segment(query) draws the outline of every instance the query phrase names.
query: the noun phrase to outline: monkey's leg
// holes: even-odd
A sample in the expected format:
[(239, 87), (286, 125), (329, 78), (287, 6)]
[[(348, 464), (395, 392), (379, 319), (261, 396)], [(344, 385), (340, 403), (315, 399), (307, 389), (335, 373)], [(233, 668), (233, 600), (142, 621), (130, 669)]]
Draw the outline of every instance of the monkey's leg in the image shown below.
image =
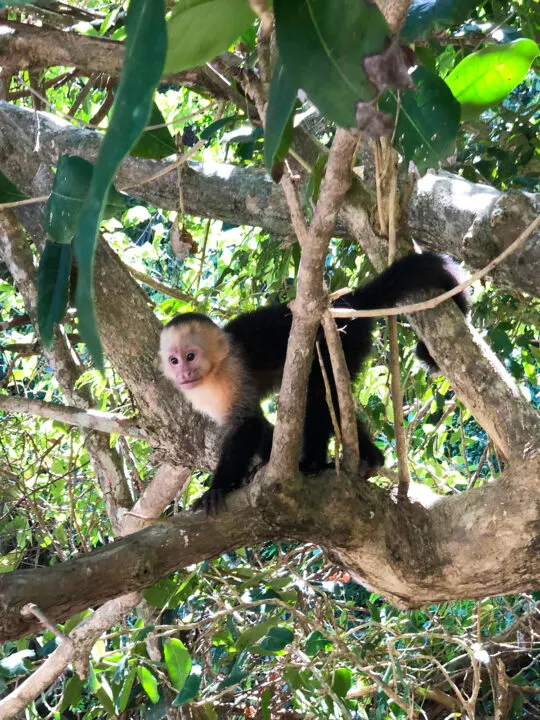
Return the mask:
[(208, 514), (215, 515), (220, 508), (225, 506), (225, 494), (240, 486), (247, 475), (252, 460), (259, 452), (264, 437), (267, 432), (265, 417), (252, 416), (243, 420), (230, 434), (224, 441), (219, 462), (215, 472), (209, 489), (197, 500), (192, 505), (193, 510), (205, 509)]
[[(327, 456), (329, 440), (333, 433), (333, 428), (331, 418), (327, 404), (324, 388), (322, 384), (322, 377), (320, 384), (310, 377), (303, 434), (303, 444), (300, 462), (300, 471), (306, 475), (314, 475), (319, 473), (327, 467)], [(312, 375), (317, 372), (314, 368)]]
[(357, 431), (359, 447), (359, 472), (361, 477), (366, 478), (370, 477), (376, 473), (378, 469), (384, 465), (384, 455), (373, 442), (362, 421), (357, 416)]

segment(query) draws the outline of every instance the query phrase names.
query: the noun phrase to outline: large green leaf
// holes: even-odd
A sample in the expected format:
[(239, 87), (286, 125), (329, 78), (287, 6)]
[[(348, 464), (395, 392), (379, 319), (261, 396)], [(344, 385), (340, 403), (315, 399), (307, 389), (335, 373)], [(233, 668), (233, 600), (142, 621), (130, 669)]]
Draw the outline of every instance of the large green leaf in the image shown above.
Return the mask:
[(75, 242), (75, 249), (78, 265), (78, 279), (76, 297), (80, 332), (98, 368), (103, 370), (103, 352), (97, 329), (93, 298), (94, 257), (98, 231), (107, 194), (118, 166), (135, 142), (146, 125), (152, 105), (154, 91), (161, 75), (166, 51), (166, 30), (164, 16), (164, 3), (159, 0), (131, 0), (128, 11), (126, 26), (127, 34), (125, 60), (108, 130), (102, 144), (92, 177), (91, 186), (83, 209)]
[(345, 698), (352, 685), (352, 673), (350, 669), (345, 667), (341, 667), (334, 670), (332, 684), (332, 689), (338, 697)]
[(69, 708), (77, 706), (80, 700), (83, 688), (83, 682), (77, 674), (74, 674), (67, 682), (65, 688), (64, 693), (59, 710), (62, 713)]
[(124, 712), (127, 707), (130, 696), (134, 682), (135, 677), (137, 673), (137, 667), (132, 667), (126, 676), (122, 686), (119, 694), (116, 700), (117, 707), (120, 712)]
[(150, 670), (144, 666), (137, 666), (137, 674), (142, 686), (152, 703), (156, 704), (159, 700), (159, 695), (158, 684), (156, 678)]
[(264, 159), (267, 169), (271, 172), (275, 165), (282, 162), (286, 157), (293, 138), (293, 126), (294, 110), (296, 105), (297, 89), (294, 84), (290, 82), (289, 77), (279, 57), (276, 61), (269, 89), (269, 98), (266, 115), (264, 142)]
[[(451, 155), (455, 148), (455, 142), (460, 120), (460, 107), (445, 83), (436, 75), (419, 66), (412, 75), (417, 89), (402, 93), (395, 139), (395, 144), (402, 155), (409, 161), (413, 161), (421, 172), (438, 165), (439, 161)], [(397, 111), (396, 96), (392, 90), (384, 96), (380, 103), (381, 109), (394, 115)]]
[(344, 127), (356, 127), (356, 102), (372, 100), (377, 94), (377, 88), (369, 81), (364, 68), (365, 56), (380, 54), (387, 46), (390, 34), (387, 24), (375, 3), (368, 0), (332, 0), (275, 0), (276, 36), (280, 56), (289, 77), (289, 84), (303, 89), (314, 103), (327, 118)]
[(192, 665), (191, 655), (180, 640), (175, 638), (170, 638), (164, 644), (164, 655), (166, 666), (174, 688), (178, 692), (182, 690), (190, 673)]
[(459, 24), (467, 18), (472, 10), (478, 5), (477, 0), (413, 0), (409, 8), (404, 26), (399, 36), (407, 42), (411, 42), (423, 36), (429, 31), (448, 28), (450, 26)]
[(471, 119), (491, 106), (500, 102), (524, 79), (533, 61), (540, 53), (539, 46), (532, 40), (523, 38), (510, 43), (487, 47), (469, 55), (461, 61), (445, 80), (449, 88), (462, 107), (462, 119)]
[(53, 340), (53, 325), (62, 321), (67, 309), (69, 298), (69, 281), (72, 263), (72, 245), (47, 242), (40, 259), (37, 278), (38, 292), (38, 299), (37, 316), (40, 335), (44, 347), (51, 347)]
[(271, 628), (258, 647), (262, 651), (271, 653), (280, 651), (293, 641), (294, 637), (293, 630), (287, 627), (281, 626), (277, 627)]
[(25, 199), (27, 196), (23, 193), (14, 185), (8, 179), (1, 171), (0, 174), (0, 203), (16, 202)]
[(253, 23), (255, 17), (248, 0), (180, 0), (175, 6), (167, 25), (169, 44), (164, 73), (174, 73), (205, 64), (224, 51)]
[[(144, 132), (131, 150), (130, 155), (141, 158), (160, 159), (167, 157), (176, 152), (176, 146), (175, 141), (168, 128), (169, 127), (160, 127)], [(149, 126), (163, 125), (166, 121), (154, 100), (148, 123)]]

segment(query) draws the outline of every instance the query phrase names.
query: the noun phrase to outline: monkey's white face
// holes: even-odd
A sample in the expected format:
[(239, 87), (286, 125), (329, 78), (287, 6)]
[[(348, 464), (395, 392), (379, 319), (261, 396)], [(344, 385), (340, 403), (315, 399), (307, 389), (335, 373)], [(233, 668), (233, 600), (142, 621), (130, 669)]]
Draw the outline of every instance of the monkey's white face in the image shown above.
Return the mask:
[(199, 386), (211, 372), (224, 358), (228, 351), (228, 347), (223, 347), (223, 342), (219, 343), (223, 335), (218, 328), (206, 327), (202, 333), (198, 324), (193, 323), (185, 326), (167, 328), (162, 331), (160, 341), (160, 349), (161, 367), (164, 374), (177, 385), (182, 392), (188, 392)]

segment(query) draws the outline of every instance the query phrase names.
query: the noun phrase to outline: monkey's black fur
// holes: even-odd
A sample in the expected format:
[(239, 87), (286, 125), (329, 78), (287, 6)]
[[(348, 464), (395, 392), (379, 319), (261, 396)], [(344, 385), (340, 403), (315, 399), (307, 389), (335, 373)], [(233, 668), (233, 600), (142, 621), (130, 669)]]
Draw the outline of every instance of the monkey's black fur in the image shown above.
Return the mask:
[[(280, 387), (293, 314), (286, 305), (274, 305), (243, 314), (228, 323), (224, 329), (239, 352), (256, 388), (257, 402), (264, 396)], [(433, 253), (412, 254), (399, 260), (367, 284), (335, 301), (334, 307), (357, 309), (374, 309), (392, 306), (422, 291), (446, 291), (456, 286), (462, 279), (460, 268), (450, 260)], [(213, 512), (222, 501), (223, 494), (238, 486), (248, 473), (251, 461), (257, 454), (265, 463), (269, 459), (271, 444), (271, 427), (259, 410), (242, 417), (226, 443), (210, 490), (197, 504)], [(309, 380), (300, 469), (307, 474), (316, 474), (326, 467), (328, 446), (333, 430), (319, 362), (315, 356)], [(350, 376), (354, 381), (371, 349), (374, 320), (370, 318), (336, 319)], [(360, 454), (360, 471), (364, 477), (371, 475), (385, 462), (383, 455), (370, 438), (359, 417), (357, 423)], [(435, 364), (424, 344), (419, 342), (417, 353), (425, 363), (435, 369)], [(468, 310), (467, 296), (461, 292), (453, 298), (464, 315)], [(323, 332), (319, 331), (319, 341), (326, 367), (331, 368)], [(204, 318), (190, 313), (174, 319), (171, 324)], [(338, 413), (338, 402), (331, 372), (329, 372), (334, 407)]]

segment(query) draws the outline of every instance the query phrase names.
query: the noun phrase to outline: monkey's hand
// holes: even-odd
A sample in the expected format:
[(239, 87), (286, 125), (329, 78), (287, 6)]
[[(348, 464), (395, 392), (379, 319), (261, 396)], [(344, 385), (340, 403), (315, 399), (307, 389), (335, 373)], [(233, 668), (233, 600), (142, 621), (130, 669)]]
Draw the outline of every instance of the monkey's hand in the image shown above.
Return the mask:
[(221, 489), (217, 487), (211, 487), (199, 498), (192, 503), (191, 508), (194, 512), (202, 509), (210, 516), (215, 516), (221, 509), (226, 509), (225, 492)]

